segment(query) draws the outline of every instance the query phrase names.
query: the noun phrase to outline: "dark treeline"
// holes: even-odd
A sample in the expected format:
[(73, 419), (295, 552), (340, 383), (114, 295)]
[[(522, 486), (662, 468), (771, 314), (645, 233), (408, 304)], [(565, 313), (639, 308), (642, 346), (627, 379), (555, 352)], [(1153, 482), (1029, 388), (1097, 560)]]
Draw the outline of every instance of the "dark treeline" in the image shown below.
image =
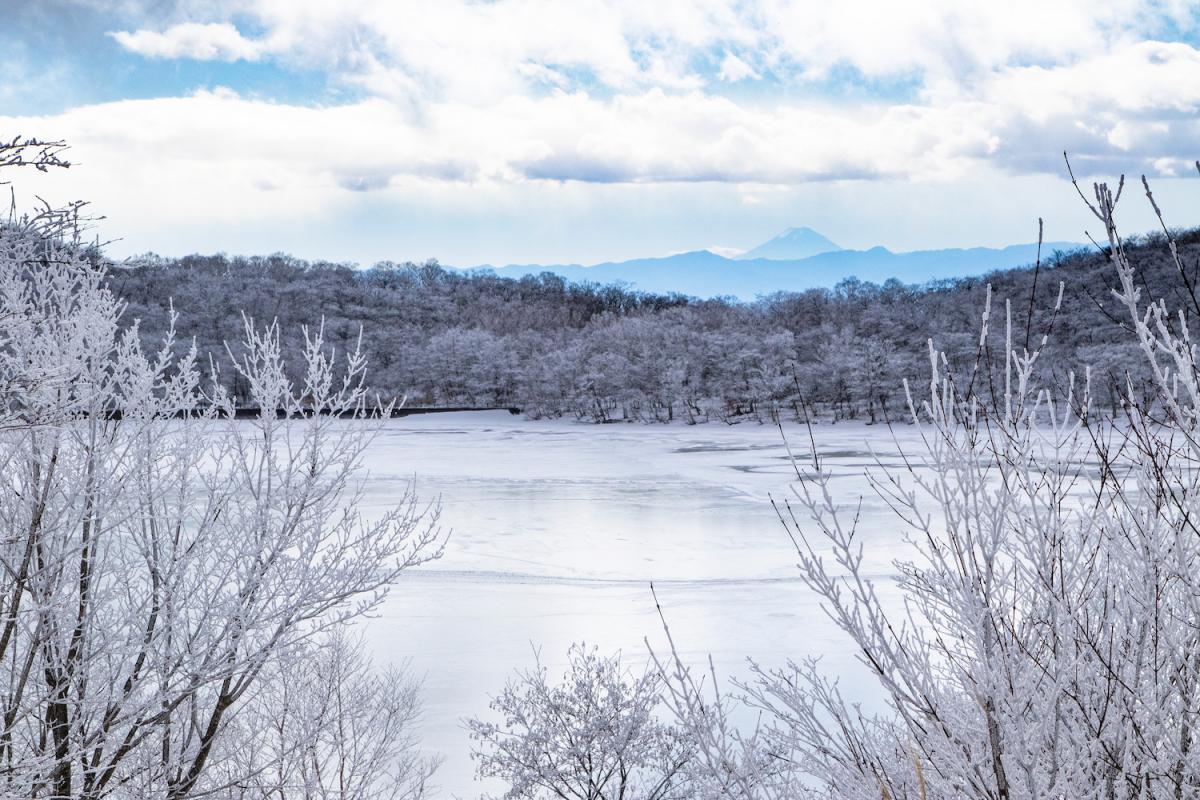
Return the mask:
[[(285, 255), (247, 258), (223, 256), (143, 257), (112, 268), (112, 286), (129, 304), (125, 320), (140, 319), (146, 332), (165, 329), (171, 301), (180, 312), (177, 333), (211, 353), (240, 338), (243, 312), (259, 322), (279, 320), (286, 357), (300, 358), (301, 326), (323, 323), (327, 342), (341, 349), (354, 347), (361, 328), (373, 386), (385, 397), (404, 394), (414, 405), (519, 407), (532, 416), (572, 415), (591, 420), (700, 421), (770, 420), (774, 414), (882, 421), (903, 412), (902, 379), (928, 379), (930, 337), (957, 367), (976, 364), (987, 284), (992, 286), (990, 325), (995, 333), (1010, 317), (1017, 351), (1052, 330), (1053, 363), (1073, 365), (1080, 379), (1089, 366), (1093, 398), (1107, 404), (1112, 380), (1142, 382), (1145, 366), (1110, 314), (1113, 273), (1101, 252), (1049, 253), (1038, 270), (1028, 267), (913, 287), (891, 280), (881, 286), (849, 279), (830, 289), (775, 294), (750, 303), (645, 294), (617, 286), (569, 283), (550, 273), (518, 279), (444, 269), (435, 264), (381, 264), (362, 270), (341, 264), (302, 261)], [(1131, 254), (1150, 297), (1174, 298), (1181, 281), (1159, 235), (1131, 241)], [(1200, 261), (1199, 229), (1177, 234), (1180, 252), (1189, 271)], [(1003, 368), (1004, 352), (984, 352), (978, 380), (994, 380)], [(222, 376), (237, 396), (246, 392), (235, 374)], [(1193, 298), (1175, 298), (1189, 312), (1200, 308)], [(1061, 281), (1065, 288), (1060, 309), (1054, 311)], [(1185, 286), (1197, 286), (1197, 276), (1188, 274)]]

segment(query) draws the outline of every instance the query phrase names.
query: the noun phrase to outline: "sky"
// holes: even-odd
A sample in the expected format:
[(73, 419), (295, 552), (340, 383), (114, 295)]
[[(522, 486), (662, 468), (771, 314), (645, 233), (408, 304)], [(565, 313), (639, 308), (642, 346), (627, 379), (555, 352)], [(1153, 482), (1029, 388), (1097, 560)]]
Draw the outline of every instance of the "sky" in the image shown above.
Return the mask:
[[(0, 0), (0, 138), (20, 134), (68, 141), (74, 166), (65, 173), (10, 176), (20, 199), (89, 200), (113, 254), (272, 253), (362, 263), (436, 258), (447, 264), (590, 263), (707, 248), (729, 253), (752, 247), (791, 226), (810, 226), (845, 247), (903, 250), (1005, 245), (1036, 240), (1038, 217), (1045, 218), (1047, 240), (1083, 241), (1097, 226), (1065, 177), (1066, 150), (1086, 192), (1093, 180), (1148, 176), (1171, 225), (1200, 225), (1200, 5), (1172, 0), (1010, 0), (1006, 2), (862, 0), (490, 0)], [(1144, 196), (1130, 190), (1121, 217), (1126, 231), (1148, 230), (1154, 222)]]

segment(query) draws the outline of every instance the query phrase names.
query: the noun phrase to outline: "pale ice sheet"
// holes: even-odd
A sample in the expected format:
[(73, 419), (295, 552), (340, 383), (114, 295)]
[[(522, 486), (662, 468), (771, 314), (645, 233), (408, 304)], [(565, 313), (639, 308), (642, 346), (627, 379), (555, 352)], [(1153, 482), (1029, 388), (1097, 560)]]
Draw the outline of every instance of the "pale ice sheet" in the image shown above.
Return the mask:
[[(664, 640), (649, 588), (653, 580), (678, 646), (698, 666), (711, 654), (721, 675), (745, 676), (748, 655), (768, 666), (819, 654), (830, 672), (842, 676), (850, 696), (879, 704), (850, 650), (797, 579), (794, 552), (768, 498), (788, 498), (796, 477), (777, 428), (751, 424), (694, 426), (596, 425), (525, 420), (502, 412), (414, 416), (389, 422), (368, 453), (367, 510), (391, 503), (414, 473), (422, 499), (440, 497), (444, 524), (453, 531), (443, 559), (406, 575), (367, 630), (377, 660), (409, 663), (425, 680), (426, 711), (422, 733), (427, 746), (447, 758), (437, 778), (443, 796), (475, 797), (487, 787), (474, 781), (463, 717), (487, 713), (488, 700), (517, 669), (532, 666), (534, 646), (555, 673), (571, 641), (585, 640), (607, 650), (621, 649), (633, 664), (647, 659), (646, 638), (658, 649)], [(860, 526), (871, 572), (888, 584), (894, 559), (906, 553), (902, 527), (866, 484), (866, 470), (876, 468), (871, 449), (886, 462), (899, 466), (898, 446), (917, 454), (922, 447), (912, 426), (823, 425), (814, 428), (819, 452), (834, 476), (835, 495), (852, 506), (862, 501)], [(809, 457), (808, 433), (802, 426), (787, 426), (788, 440), (798, 459)]]

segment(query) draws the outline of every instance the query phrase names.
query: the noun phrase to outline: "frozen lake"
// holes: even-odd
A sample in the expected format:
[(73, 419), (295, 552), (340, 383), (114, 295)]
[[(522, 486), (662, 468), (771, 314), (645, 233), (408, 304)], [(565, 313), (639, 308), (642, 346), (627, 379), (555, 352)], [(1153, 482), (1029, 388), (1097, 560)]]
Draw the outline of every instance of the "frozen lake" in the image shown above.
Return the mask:
[[(747, 655), (766, 665), (822, 654), (826, 669), (844, 676), (849, 695), (873, 701), (874, 695), (854, 690), (862, 669), (796, 576), (794, 551), (767, 498), (788, 496), (795, 477), (777, 428), (753, 424), (685, 426), (607, 425), (530, 421), (500, 412), (416, 416), (390, 421), (368, 455), (368, 503), (381, 506), (391, 502), (414, 472), (422, 499), (441, 498), (444, 525), (453, 531), (443, 559), (406, 575), (367, 630), (377, 661), (408, 661), (424, 681), (425, 711), (422, 734), (428, 747), (446, 757), (436, 780), (442, 797), (474, 797), (487, 787), (474, 781), (463, 717), (488, 713), (487, 702), (517, 668), (531, 667), (535, 645), (554, 675), (559, 672), (569, 643), (579, 640), (624, 653), (628, 661), (639, 666), (648, 656), (644, 640), (664, 641), (649, 589), (653, 580), (678, 646), (698, 665), (711, 653), (722, 675), (744, 675)], [(868, 488), (863, 474), (875, 464), (867, 444), (886, 456), (898, 450), (887, 427), (844, 423), (815, 427), (817, 445), (840, 500), (863, 503), (862, 531), (873, 573), (883, 578), (891, 573), (890, 561), (905, 550), (901, 526)], [(804, 428), (788, 426), (788, 441), (799, 459), (810, 451)], [(895, 429), (906, 452), (921, 451), (913, 428)]]

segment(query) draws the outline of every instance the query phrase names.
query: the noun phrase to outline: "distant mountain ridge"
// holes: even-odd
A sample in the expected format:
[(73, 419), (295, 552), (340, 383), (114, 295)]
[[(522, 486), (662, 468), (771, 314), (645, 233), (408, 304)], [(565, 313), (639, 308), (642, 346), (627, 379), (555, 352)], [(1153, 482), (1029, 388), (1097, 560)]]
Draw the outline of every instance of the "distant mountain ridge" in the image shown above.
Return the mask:
[[(897, 252), (879, 246), (864, 250), (845, 250), (810, 228), (792, 228), (771, 240), (733, 259), (703, 249), (655, 258), (643, 258), (584, 266), (579, 264), (479, 266), (507, 278), (550, 272), (572, 281), (589, 281), (603, 284), (619, 282), (650, 293), (678, 293), (705, 298), (724, 296), (747, 300), (777, 291), (802, 291), (809, 288), (830, 287), (849, 277), (880, 284), (894, 277), (905, 283), (924, 283), (932, 280), (979, 275), (994, 270), (1033, 264), (1037, 256), (1037, 243), (1017, 244), (1002, 248), (966, 248)], [(800, 252), (821, 247), (834, 248), (803, 257), (781, 259), (765, 257), (754, 253)], [(1043, 259), (1056, 250), (1071, 251), (1082, 245), (1069, 242), (1047, 242), (1042, 245)]]
[(792, 227), (768, 241), (735, 257), (739, 260), (767, 259), (774, 260), (800, 260), (824, 253), (843, 250), (841, 247), (813, 229), (806, 227)]

